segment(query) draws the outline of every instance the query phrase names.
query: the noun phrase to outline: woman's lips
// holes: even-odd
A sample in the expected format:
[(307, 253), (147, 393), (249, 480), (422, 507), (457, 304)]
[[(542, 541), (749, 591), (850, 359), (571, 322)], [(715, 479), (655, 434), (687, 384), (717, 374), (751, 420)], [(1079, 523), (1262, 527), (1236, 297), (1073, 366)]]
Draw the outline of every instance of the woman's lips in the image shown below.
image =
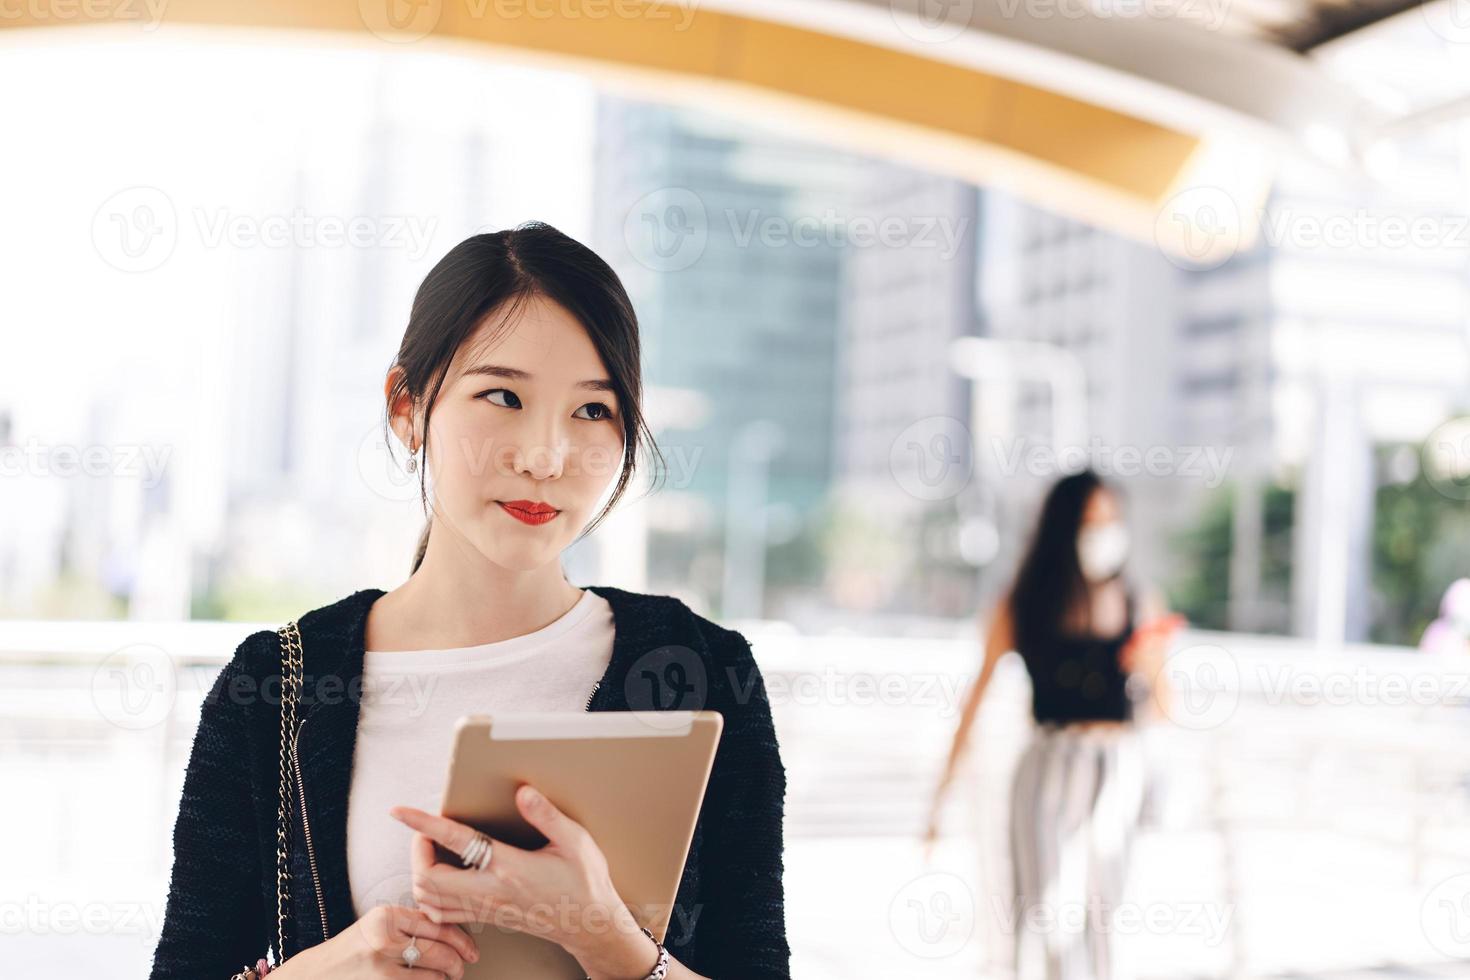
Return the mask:
[(507, 513), (524, 523), (535, 526), (547, 523), (558, 515), (559, 511), (553, 509), (535, 512), (503, 502), (497, 501), (498, 505)]

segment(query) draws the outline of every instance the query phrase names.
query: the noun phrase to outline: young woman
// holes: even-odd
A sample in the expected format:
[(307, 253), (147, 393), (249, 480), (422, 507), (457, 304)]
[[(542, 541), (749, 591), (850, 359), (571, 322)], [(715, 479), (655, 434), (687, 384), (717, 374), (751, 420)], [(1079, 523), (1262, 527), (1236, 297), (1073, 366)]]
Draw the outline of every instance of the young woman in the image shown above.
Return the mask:
[[(596, 980), (789, 977), (782, 885), (785, 775), (762, 677), (744, 637), (702, 618), (676, 599), (567, 582), (558, 557), (581, 533), (594, 529), (626, 490), (641, 447), (652, 445), (642, 414), (638, 326), (628, 298), (614, 271), (591, 251), (549, 226), (535, 223), (463, 241), (434, 266), (417, 292), (405, 336), (385, 384), (388, 424), (410, 453), (408, 470), (433, 475), (432, 510), (409, 579), (393, 591), (366, 589), (300, 616), (303, 680), (291, 768), (296, 779), (283, 962), (268, 971), (281, 980), (413, 976), (458, 978), (476, 955), (466, 925), (492, 921), (558, 943)], [(532, 787), (521, 787), (516, 803), (550, 843), (531, 851), (476, 836), (471, 828), (437, 816), (454, 723), (462, 714), (514, 710), (616, 710), (717, 709), (725, 725), (663, 946), (640, 927), (615, 890), (599, 842)], [(229, 980), (277, 937), (277, 802), (281, 754), (280, 641), (274, 630), (251, 634), (219, 675), (202, 708), (174, 834), (174, 867), (152, 980)], [(650, 686), (647, 677), (672, 663), (681, 684)], [(436, 863), (436, 842), (462, 861)]]
[[(1020, 978), (1118, 980), (1120, 974), (1107, 922), (1122, 900), (1133, 828), (1143, 799), (1143, 768), (1133, 722), (1136, 691), (1151, 688), (1154, 708), (1166, 711), (1166, 691), (1158, 677), (1168, 633), (1178, 620), (1164, 616), (1163, 601), (1150, 591), (1138, 600), (1124, 575), (1128, 536), (1117, 498), (1093, 472), (1086, 471), (1060, 479), (1048, 493), (1031, 543), (1009, 593), (991, 616), (980, 674), (970, 689), (935, 796), (926, 837), (926, 851), (937, 837), (941, 804), (965, 751), (980, 703), (1000, 656), (1015, 649), (1031, 677), (1033, 734), (1019, 761), (1012, 787), (1010, 833), (1014, 879), (1016, 976)], [(1055, 924), (1032, 929), (1028, 922)]]

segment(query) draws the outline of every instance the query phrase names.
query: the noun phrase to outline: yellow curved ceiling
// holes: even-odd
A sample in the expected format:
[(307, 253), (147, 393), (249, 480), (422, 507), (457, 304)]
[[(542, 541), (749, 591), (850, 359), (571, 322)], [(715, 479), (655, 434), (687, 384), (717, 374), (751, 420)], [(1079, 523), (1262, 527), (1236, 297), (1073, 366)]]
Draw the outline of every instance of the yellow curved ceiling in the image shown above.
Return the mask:
[[(1171, 249), (1161, 211), (1172, 196), (1198, 183), (1207, 167), (1202, 137), (1060, 92), (949, 61), (917, 44), (898, 49), (797, 24), (760, 19), (734, 10), (634, 0), (369, 0), (151, 0), (162, 5), (161, 31), (183, 26), (328, 32), (393, 51), (420, 45), (445, 45), (569, 68), (658, 99), (720, 108), (779, 128), (1013, 192), (1056, 211)], [(101, 18), (45, 16), (45, 5), (16, 4), (0, 22), (4, 28), (64, 28), (135, 16), (150, 0), (93, 0)], [(1249, 177), (1243, 210), (1266, 192), (1259, 175)]]

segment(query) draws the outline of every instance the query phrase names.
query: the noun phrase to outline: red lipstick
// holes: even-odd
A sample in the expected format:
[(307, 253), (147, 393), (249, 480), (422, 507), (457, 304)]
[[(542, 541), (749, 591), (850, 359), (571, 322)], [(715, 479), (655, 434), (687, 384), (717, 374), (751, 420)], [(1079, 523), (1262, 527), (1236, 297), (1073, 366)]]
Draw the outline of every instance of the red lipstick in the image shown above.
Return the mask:
[(533, 525), (539, 525), (547, 523), (560, 512), (548, 504), (542, 502), (527, 500), (497, 501), (497, 503), (507, 513), (526, 524)]

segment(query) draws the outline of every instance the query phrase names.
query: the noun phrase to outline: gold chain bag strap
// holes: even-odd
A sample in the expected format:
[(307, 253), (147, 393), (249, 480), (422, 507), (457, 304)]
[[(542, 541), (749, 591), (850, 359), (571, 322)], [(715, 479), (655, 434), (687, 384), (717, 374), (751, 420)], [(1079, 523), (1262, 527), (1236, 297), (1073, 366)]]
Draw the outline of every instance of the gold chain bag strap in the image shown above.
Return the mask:
[(298, 624), (293, 620), (279, 630), (282, 667), (281, 694), (281, 727), (279, 757), (279, 771), (280, 788), (278, 802), (277, 848), (277, 922), (276, 963), (284, 960), (285, 926), (288, 916), (289, 894), (288, 843), (291, 824), (292, 792), (289, 752), (294, 743), (297, 724), (297, 709), (302, 681), (303, 650)]
[[(288, 918), (289, 896), (289, 834), (293, 801), (290, 752), (298, 725), (297, 708), (302, 682), (303, 649), (298, 624), (293, 620), (278, 630), (281, 654), (281, 712), (279, 762), (280, 766), (277, 823), (277, 922), (274, 957), (276, 967), (284, 961), (285, 927)], [(231, 980), (256, 980), (272, 968), (263, 958), (253, 967), (246, 965)]]

